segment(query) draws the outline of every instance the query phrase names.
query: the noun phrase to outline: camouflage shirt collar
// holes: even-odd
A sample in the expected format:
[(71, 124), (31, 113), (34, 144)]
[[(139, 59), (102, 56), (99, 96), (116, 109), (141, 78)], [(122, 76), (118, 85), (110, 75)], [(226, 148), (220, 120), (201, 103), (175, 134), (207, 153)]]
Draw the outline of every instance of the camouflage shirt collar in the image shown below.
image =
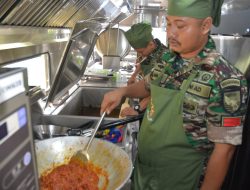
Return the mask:
[(215, 50), (216, 48), (215, 42), (214, 41), (211, 37), (210, 35), (208, 38), (208, 41), (204, 47), (199, 53), (197, 56), (198, 56), (198, 57), (203, 59), (203, 58), (207, 57), (208, 53), (209, 53)]
[(151, 60), (152, 58), (157, 57), (158, 57), (157, 54), (162, 51), (163, 48), (164, 50), (164, 45), (161, 43), (159, 39), (155, 38), (154, 41), (156, 45), (156, 47), (150, 54), (144, 62), (144, 64), (148, 64)]
[(176, 58), (178, 58), (182, 59), (186, 62), (193, 62), (195, 60), (200, 60), (206, 58), (210, 52), (214, 51), (216, 48), (215, 42), (214, 41), (211, 37), (210, 35), (208, 38), (208, 42), (206, 44), (203, 48), (198, 54), (195, 58), (187, 59), (181, 58), (179, 54), (175, 52), (170, 49), (169, 48), (169, 52), (166, 53), (163, 57), (164, 61), (168, 61), (167, 62), (172, 60), (176, 60)]
[(208, 40), (206, 44), (203, 48), (198, 54), (196, 57), (189, 59), (181, 58), (186, 62), (193, 62), (195, 65), (195, 63), (199, 63), (199, 61), (207, 57), (209, 53), (215, 50), (216, 48), (214, 40), (209, 36)]
[(154, 41), (156, 45), (156, 47), (151, 54), (152, 55), (153, 55), (158, 51), (161, 49), (162, 45), (162, 44), (159, 39), (155, 38)]

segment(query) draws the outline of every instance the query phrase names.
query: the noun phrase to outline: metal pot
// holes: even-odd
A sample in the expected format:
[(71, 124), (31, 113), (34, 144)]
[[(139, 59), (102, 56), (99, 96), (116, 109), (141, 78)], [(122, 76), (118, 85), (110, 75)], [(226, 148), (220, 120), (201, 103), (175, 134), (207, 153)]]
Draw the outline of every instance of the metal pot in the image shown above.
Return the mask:
[(49, 138), (59, 137), (64, 136), (80, 136), (85, 135), (89, 136), (92, 131), (92, 129), (91, 128), (94, 123), (94, 120), (91, 120), (76, 128), (66, 127), (54, 125), (34, 125), (33, 128), (33, 134), (35, 139), (41, 140)]
[[(33, 128), (33, 132), (35, 139), (41, 140), (49, 138), (59, 137), (66, 136), (90, 136), (92, 131), (93, 131), (93, 127), (92, 127), (95, 122), (94, 120), (91, 120), (76, 128), (67, 127), (52, 125), (34, 125)], [(97, 131), (96, 137), (103, 137), (102, 132), (103, 130), (113, 128), (117, 126), (124, 125), (132, 122), (137, 121), (142, 119), (144, 114), (143, 113), (138, 115), (112, 121), (101, 125), (98, 132)]]
[[(108, 177), (109, 181), (108, 183), (107, 190), (117, 190), (124, 186), (124, 185), (128, 180), (132, 172), (132, 163), (127, 153), (120, 148), (114, 144), (107, 141), (102, 140), (98, 139), (94, 139), (89, 149), (89, 153), (91, 161), (96, 166), (100, 167), (108, 173)], [(54, 167), (68, 162), (72, 155), (79, 150), (83, 149), (88, 140), (88, 137), (60, 137), (38, 141), (35, 144), (37, 162), (39, 178), (43, 172), (54, 168)], [(99, 176), (100, 181), (99, 184), (99, 189), (102, 189), (103, 185), (103, 177)]]
[(99, 36), (96, 43), (97, 52), (102, 58), (105, 54), (105, 56), (118, 56), (122, 58), (126, 56), (129, 52), (131, 48), (130, 44), (129, 43), (126, 38), (123, 30), (118, 28), (108, 28), (108, 29), (103, 31)]

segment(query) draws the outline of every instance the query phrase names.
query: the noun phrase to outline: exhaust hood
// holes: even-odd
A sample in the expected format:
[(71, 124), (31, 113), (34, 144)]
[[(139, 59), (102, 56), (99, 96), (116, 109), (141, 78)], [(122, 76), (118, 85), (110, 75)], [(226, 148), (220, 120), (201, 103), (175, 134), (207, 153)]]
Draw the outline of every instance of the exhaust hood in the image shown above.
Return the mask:
[(125, 18), (129, 15), (131, 10), (129, 1), (125, 0), (45, 0), (1, 0), (0, 5), (0, 24), (3, 25), (24, 26), (43, 27), (52, 27), (69, 28), (73, 28), (76, 22), (93, 18), (107, 18), (107, 22), (113, 22), (115, 19), (117, 23), (121, 20)]

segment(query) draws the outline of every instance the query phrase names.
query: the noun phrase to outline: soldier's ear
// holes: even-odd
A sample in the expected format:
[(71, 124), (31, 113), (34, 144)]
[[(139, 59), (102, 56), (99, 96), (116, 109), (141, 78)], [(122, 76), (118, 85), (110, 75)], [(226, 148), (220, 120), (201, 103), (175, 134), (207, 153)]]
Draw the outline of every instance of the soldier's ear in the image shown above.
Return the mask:
[(212, 18), (210, 17), (205, 18), (202, 22), (202, 26), (201, 24), (202, 29), (202, 33), (205, 34), (209, 33), (212, 27)]
[(154, 45), (155, 45), (154, 41), (151, 41), (149, 42), (147, 47), (148, 47), (153, 50), (154, 49)]
[(149, 46), (153, 46), (154, 44), (153, 40), (152, 42), (151, 40), (148, 44)]

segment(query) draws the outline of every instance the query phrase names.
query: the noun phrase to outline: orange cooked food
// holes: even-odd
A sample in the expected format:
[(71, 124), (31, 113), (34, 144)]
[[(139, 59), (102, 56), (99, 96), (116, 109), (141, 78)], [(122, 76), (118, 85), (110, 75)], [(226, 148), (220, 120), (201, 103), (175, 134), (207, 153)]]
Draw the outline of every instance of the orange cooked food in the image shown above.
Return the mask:
[[(40, 178), (40, 189), (43, 190), (98, 190), (99, 174), (105, 176), (106, 185), (107, 187), (108, 182), (108, 178), (107, 173), (105, 173), (102, 169), (95, 166), (91, 163), (85, 164), (77, 160), (72, 160), (67, 164), (55, 167), (50, 173), (45, 172)], [(106, 189), (106, 186), (105, 188), (102, 189)]]

